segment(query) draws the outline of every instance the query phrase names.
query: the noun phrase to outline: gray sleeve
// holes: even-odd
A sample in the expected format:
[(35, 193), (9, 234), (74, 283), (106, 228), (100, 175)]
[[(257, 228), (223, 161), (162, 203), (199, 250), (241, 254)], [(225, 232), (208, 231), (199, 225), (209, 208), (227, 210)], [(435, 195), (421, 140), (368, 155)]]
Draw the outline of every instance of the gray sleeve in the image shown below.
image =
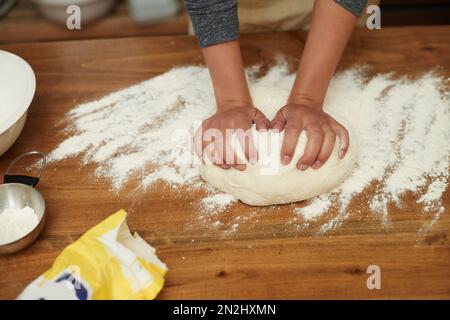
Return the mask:
[[(185, 0), (185, 4), (192, 21), (195, 33), (201, 47), (205, 47), (228, 41), (239, 39), (239, 25), (237, 13), (237, 0)], [(368, 0), (334, 0), (339, 4), (357, 16), (360, 16)]]
[(354, 15), (359, 16), (361, 15), (367, 3), (367, 0), (335, 0), (335, 2), (339, 4), (349, 11), (353, 13)]
[(191, 18), (196, 36), (201, 47), (205, 47), (224, 42), (239, 39), (239, 25), (237, 13), (237, 0), (185, 0), (186, 7)]

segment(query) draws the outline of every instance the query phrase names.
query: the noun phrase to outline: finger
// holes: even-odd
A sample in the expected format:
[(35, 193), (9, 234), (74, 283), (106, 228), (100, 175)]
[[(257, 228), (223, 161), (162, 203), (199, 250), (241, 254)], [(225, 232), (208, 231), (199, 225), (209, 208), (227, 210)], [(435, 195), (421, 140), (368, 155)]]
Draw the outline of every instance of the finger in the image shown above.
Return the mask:
[(317, 158), (319, 152), (323, 143), (324, 135), (322, 128), (319, 125), (315, 124), (311, 125), (305, 127), (307, 138), (307, 140), (304, 152), (302, 156), (299, 160), (297, 164), (297, 168), (303, 171), (305, 170), (313, 164)]
[(331, 127), (339, 138), (340, 142), (339, 157), (341, 159), (343, 159), (349, 147), (350, 143), (349, 134), (346, 128), (340, 124), (340, 123), (333, 119), (331, 119)]
[(270, 122), (266, 117), (261, 111), (257, 110), (253, 122), (255, 123), (257, 131), (264, 131), (268, 130), (270, 126)]
[(296, 123), (295, 125), (291, 125), (288, 123), (284, 130), (284, 137), (280, 155), (281, 157), (281, 161), (283, 165), (288, 165), (291, 161), (294, 155), (295, 151), (302, 128), (301, 124)]
[(219, 167), (225, 169), (227, 168), (227, 165), (225, 165), (223, 153), (223, 139), (222, 139), (219, 137), (215, 137), (214, 142), (214, 164)]
[(220, 136), (215, 136), (214, 141), (214, 146), (215, 150), (214, 157), (214, 164), (224, 169), (229, 169), (229, 166), (225, 164), (224, 154), (223, 152), (225, 143), (224, 140), (224, 132), (222, 129), (220, 132)]
[(317, 169), (321, 167), (328, 159), (332, 152), (335, 144), (336, 136), (335, 132), (333, 131), (331, 127), (327, 125), (323, 125), (322, 127), (324, 134), (324, 138), (322, 146), (317, 157), (316, 161), (313, 163), (312, 168)]
[(282, 111), (282, 109), (280, 109), (277, 113), (273, 119), (270, 124), (270, 128), (276, 131), (281, 131), (284, 129), (286, 122), (286, 120)]
[(245, 159), (242, 158), (240, 153), (238, 153), (240, 146), (239, 147), (239, 142), (237, 140), (236, 129), (229, 129), (228, 132), (229, 133), (227, 139), (227, 153), (229, 154), (227, 162), (228, 161), (229, 161), (231, 166), (232, 167), (239, 170), (245, 170), (246, 166), (245, 165)]
[(245, 159), (248, 161), (249, 159), (250, 147), (250, 143), (248, 137), (248, 132), (250, 131), (247, 124), (243, 122), (239, 122), (237, 123), (236, 124), (236, 128), (237, 127), (234, 132), (236, 135), (237, 139), (242, 151), (243, 151)]
[[(257, 161), (257, 151), (256, 146), (253, 139), (251, 128), (247, 128), (246, 130), (242, 129), (239, 129), (235, 130), (239, 143), (244, 153), (246, 160), (254, 165)], [(246, 124), (240, 123), (241, 127)]]
[(215, 164), (222, 162), (217, 158), (221, 153), (219, 147), (221, 146), (216, 145), (216, 141), (221, 139), (222, 134), (220, 130), (215, 128), (210, 127), (203, 132), (203, 139), (202, 143), (203, 147), (203, 159), (206, 160), (208, 159), (211, 162)]
[(224, 156), (225, 160), (225, 163), (231, 167), (235, 167), (237, 163), (237, 157), (235, 151), (233, 147), (233, 143), (232, 139), (234, 130), (232, 129), (228, 129), (226, 130), (225, 139), (225, 152)]

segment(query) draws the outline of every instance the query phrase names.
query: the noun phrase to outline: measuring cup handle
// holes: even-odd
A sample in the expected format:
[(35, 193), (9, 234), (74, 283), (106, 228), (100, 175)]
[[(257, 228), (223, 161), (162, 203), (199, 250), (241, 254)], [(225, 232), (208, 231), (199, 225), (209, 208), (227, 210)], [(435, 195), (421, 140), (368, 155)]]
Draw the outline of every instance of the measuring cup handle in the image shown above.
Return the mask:
[[(7, 169), (4, 178), (4, 183), (19, 183), (28, 185), (34, 187), (39, 183), (41, 177), (46, 165), (47, 161), (45, 154), (37, 151), (31, 151), (33, 152), (28, 152), (18, 156), (18, 157), (13, 160)], [(11, 175), (9, 174), (11, 170), (18, 161), (27, 156), (39, 156), (42, 160), (40, 169), (37, 177), (23, 175)]]

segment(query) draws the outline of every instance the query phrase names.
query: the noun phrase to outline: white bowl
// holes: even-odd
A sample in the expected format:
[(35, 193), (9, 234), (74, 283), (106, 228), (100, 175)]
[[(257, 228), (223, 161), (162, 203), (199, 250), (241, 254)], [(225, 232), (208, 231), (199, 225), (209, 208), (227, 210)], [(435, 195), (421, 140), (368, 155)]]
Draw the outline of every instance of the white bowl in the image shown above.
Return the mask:
[(16, 141), (22, 130), (26, 120), (28, 110), (34, 95), (36, 87), (36, 80), (33, 70), (27, 62), (18, 56), (0, 49), (0, 142), (0, 156), (4, 154), (13, 144)]
[(82, 24), (91, 22), (103, 16), (111, 10), (115, 3), (115, 0), (32, 0), (38, 7), (42, 15), (51, 20), (58, 23), (66, 24), (66, 21), (69, 15), (66, 11), (68, 6), (73, 5), (79, 6), (81, 14), (81, 22)]

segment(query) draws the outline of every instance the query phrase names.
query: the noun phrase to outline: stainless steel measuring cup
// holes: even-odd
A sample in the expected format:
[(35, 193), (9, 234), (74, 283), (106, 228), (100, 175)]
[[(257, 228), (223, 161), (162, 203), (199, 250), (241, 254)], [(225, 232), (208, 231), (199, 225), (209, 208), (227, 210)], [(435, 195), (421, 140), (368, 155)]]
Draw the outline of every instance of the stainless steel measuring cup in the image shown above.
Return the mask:
[[(35, 241), (44, 227), (45, 221), (45, 202), (43, 197), (39, 191), (34, 188), (38, 183), (46, 166), (46, 155), (40, 152), (32, 151), (19, 156), (12, 161), (7, 170), (4, 177), (4, 184), (0, 186), (0, 215), (3, 210), (8, 208), (17, 209), (21, 209), (28, 206), (34, 209), (39, 221), (38, 225), (30, 232), (21, 238), (5, 244), (0, 244), (0, 254), (7, 254), (16, 252), (25, 248)], [(29, 156), (37, 156), (41, 158), (41, 164), (38, 176), (35, 177), (26, 175), (10, 175), (11, 171), (18, 161)]]

